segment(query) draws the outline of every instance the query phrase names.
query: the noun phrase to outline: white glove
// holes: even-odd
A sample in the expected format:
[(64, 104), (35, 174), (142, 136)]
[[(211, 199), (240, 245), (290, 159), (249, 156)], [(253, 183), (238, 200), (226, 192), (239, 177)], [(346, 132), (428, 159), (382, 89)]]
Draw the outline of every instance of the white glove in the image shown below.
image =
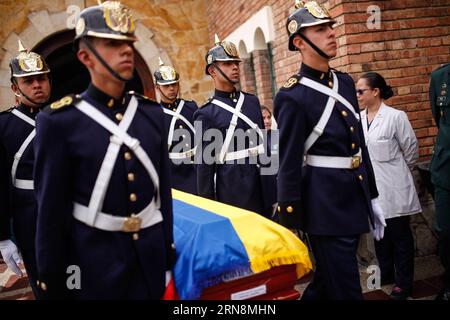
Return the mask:
[(384, 236), (384, 229), (386, 226), (386, 224), (382, 208), (381, 207), (378, 198), (376, 198), (371, 200), (374, 218), (374, 228), (372, 229), (372, 233), (375, 239), (375, 240), (380, 241)]
[(15, 244), (10, 240), (3, 240), (1, 241), (0, 242), (0, 251), (4, 261), (11, 270), (19, 276), (22, 277), (22, 272), (19, 266), (20, 263), (22, 262), (18, 252), (18, 250)]

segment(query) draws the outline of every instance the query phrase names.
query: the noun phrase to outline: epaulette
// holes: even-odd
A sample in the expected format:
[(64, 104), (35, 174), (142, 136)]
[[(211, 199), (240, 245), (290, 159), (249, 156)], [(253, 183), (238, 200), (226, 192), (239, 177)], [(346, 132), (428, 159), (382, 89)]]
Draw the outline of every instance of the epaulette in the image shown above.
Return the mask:
[(51, 104), (43, 109), (43, 111), (51, 114), (56, 112), (58, 111), (67, 110), (68, 107), (73, 105), (81, 99), (81, 95), (68, 95), (59, 100), (56, 101)]
[(291, 76), (284, 84), (281, 88), (280, 90), (289, 90), (296, 86), (299, 82), (301, 78), (302, 77), (298, 74)]
[(213, 100), (213, 97), (209, 97), (201, 106), (200, 108), (202, 108), (208, 104)]
[(154, 103), (159, 104), (156, 101), (144, 95), (134, 91), (131, 91), (127, 92), (127, 94), (136, 96), (137, 97)]

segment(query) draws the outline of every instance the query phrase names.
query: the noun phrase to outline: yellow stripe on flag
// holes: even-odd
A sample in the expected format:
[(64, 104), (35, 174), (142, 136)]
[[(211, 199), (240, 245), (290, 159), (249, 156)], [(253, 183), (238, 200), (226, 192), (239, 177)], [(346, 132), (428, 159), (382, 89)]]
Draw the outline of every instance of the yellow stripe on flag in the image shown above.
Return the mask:
[(297, 278), (300, 278), (311, 271), (312, 267), (307, 248), (300, 239), (289, 230), (278, 224), (256, 213), (243, 209), (176, 190), (172, 188), (172, 194), (173, 198), (229, 219), (242, 242), (247, 252), (253, 272), (258, 273), (271, 269), (272, 267), (290, 264), (297, 264)]

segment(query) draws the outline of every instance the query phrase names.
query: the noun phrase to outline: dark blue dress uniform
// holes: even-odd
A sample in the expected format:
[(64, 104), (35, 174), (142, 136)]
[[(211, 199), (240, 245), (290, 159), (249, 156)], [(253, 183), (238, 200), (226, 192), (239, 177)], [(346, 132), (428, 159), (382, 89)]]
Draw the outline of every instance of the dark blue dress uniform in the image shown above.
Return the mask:
[[(194, 153), (191, 156), (183, 159), (171, 159), (170, 163), (172, 187), (178, 190), (193, 194), (197, 194), (197, 178), (196, 169), (194, 163)], [(194, 132), (182, 119), (176, 119), (173, 127), (174, 132), (180, 129), (180, 133), (177, 138), (172, 140), (169, 149), (169, 159), (172, 152), (176, 153), (187, 152), (193, 149), (195, 140)], [(198, 107), (194, 100), (185, 100), (180, 114), (194, 127), (194, 114)], [(176, 112), (182, 100), (178, 99), (172, 104), (161, 101), (161, 105), (167, 110), (171, 112)], [(171, 127), (172, 120), (174, 116), (171, 114), (165, 113), (165, 122), (168, 134)], [(181, 130), (186, 133), (181, 134)], [(190, 137), (185, 137), (188, 133)], [(174, 150), (176, 145), (178, 150)]]
[[(10, 227), (9, 218), (12, 218), (14, 235), (21, 253), (30, 282), (31, 286), (36, 297), (38, 297), (38, 292), (35, 283), (37, 276), (35, 252), (35, 242), (37, 207), (34, 191), (32, 188), (22, 188), (19, 186), (14, 186), (12, 180), (12, 169), (15, 156), (25, 141), (30, 135), (34, 129), (33, 125), (25, 121), (12, 113), (13, 109), (0, 113), (0, 168), (1, 172), (0, 177), (0, 215), (1, 219), (0, 226), (2, 230), (0, 233), (0, 240), (10, 239)], [(34, 154), (32, 142), (25, 149), (18, 163), (15, 178), (24, 181), (32, 181), (33, 177)], [(14, 109), (19, 112), (33, 121), (40, 109), (33, 109), (22, 104)]]
[[(203, 160), (197, 164), (198, 195), (265, 215), (264, 207), (263, 190), (261, 181), (260, 168), (256, 162), (247, 157), (246, 159), (241, 159), (237, 161), (226, 161), (223, 163), (215, 162), (212, 164), (208, 164)], [(232, 118), (232, 113), (213, 103), (211, 98), (208, 102), (195, 112), (194, 117), (194, 122), (201, 121), (202, 131), (197, 133), (203, 137), (202, 142), (202, 149), (197, 151), (197, 157), (200, 152), (205, 152), (211, 142), (204, 140), (204, 133), (209, 129), (218, 129), (222, 134), (223, 140), (225, 140), (226, 132), (230, 125)], [(213, 98), (218, 100), (230, 106), (235, 107), (240, 95), (244, 95), (245, 99), (241, 111), (245, 115), (260, 128), (264, 128), (259, 101), (256, 96), (241, 91), (227, 92), (216, 90)], [(244, 131), (251, 129), (250, 126), (239, 118), (237, 122), (236, 130), (240, 129)], [(246, 142), (246, 148), (254, 147), (260, 142), (250, 140)]]
[[(330, 298), (345, 299), (361, 298), (359, 283), (345, 282), (349, 279), (359, 279), (358, 269), (351, 267), (357, 265), (355, 256), (335, 256), (349, 248), (356, 254), (359, 234), (369, 232), (369, 219), (372, 215), (371, 199), (378, 197), (373, 171), (363, 137), (362, 127), (357, 118), (341, 102), (337, 101), (323, 133), (307, 152), (311, 155), (338, 157), (353, 157), (361, 148), (362, 152), (362, 163), (352, 169), (340, 169), (319, 167), (307, 165), (303, 167), (305, 142), (322, 115), (329, 96), (298, 83), (303, 76), (327, 86), (333, 86), (331, 74), (318, 71), (303, 64), (299, 74), (289, 79), (276, 97), (274, 114), (280, 130), (280, 167), (278, 175), (278, 195), (280, 219), (283, 224), (291, 228), (299, 228), (308, 233), (314, 254), (318, 260), (326, 262), (317, 265), (316, 278), (320, 279), (320, 275), (332, 273), (337, 277), (333, 280), (322, 277), (323, 281), (313, 288), (312, 298)], [(359, 111), (354, 83), (350, 76), (336, 71), (339, 87), (338, 93), (350, 102), (358, 115)], [(328, 295), (330, 290), (325, 290), (324, 286), (332, 286), (333, 296)], [(327, 261), (340, 261), (341, 264), (327, 265)], [(349, 292), (341, 292), (346, 288), (350, 288)]]
[[(119, 99), (113, 99), (92, 85), (79, 97), (66, 97), (46, 108), (37, 118), (35, 182), (38, 202), (37, 243), (37, 261), (42, 291), (50, 298), (97, 299), (161, 299), (165, 288), (165, 273), (174, 264), (173, 223), (169, 174), (169, 164), (163, 111), (159, 104), (139, 97), (137, 111), (126, 133), (139, 140), (140, 145), (151, 160), (159, 177), (160, 210), (163, 221), (132, 233), (125, 231), (104, 231), (86, 224), (74, 218), (74, 203), (88, 206), (102, 163), (111, 140), (111, 133), (74, 106), (83, 99), (109, 119), (119, 125), (125, 114), (125, 109), (133, 95), (128, 93)], [(129, 217), (140, 212), (148, 206), (155, 194), (155, 186), (141, 162), (137, 158), (135, 152), (125, 145), (121, 145), (106, 191), (101, 211), (116, 217)], [(67, 290), (66, 281), (69, 276), (66, 272), (69, 265), (79, 266), (81, 273), (81, 289)]]

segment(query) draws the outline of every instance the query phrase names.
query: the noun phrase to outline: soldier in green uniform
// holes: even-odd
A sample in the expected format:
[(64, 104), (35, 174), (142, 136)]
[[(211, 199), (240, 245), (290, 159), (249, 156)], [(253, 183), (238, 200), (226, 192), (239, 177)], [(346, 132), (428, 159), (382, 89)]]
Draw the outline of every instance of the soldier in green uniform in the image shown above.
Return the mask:
[(431, 178), (435, 188), (435, 228), (438, 234), (439, 248), (439, 253), (441, 261), (445, 269), (444, 278), (444, 288), (437, 298), (441, 300), (450, 300), (450, 63), (439, 68), (432, 73), (431, 77), (429, 94), (432, 111), (438, 129), (438, 133), (430, 168)]

